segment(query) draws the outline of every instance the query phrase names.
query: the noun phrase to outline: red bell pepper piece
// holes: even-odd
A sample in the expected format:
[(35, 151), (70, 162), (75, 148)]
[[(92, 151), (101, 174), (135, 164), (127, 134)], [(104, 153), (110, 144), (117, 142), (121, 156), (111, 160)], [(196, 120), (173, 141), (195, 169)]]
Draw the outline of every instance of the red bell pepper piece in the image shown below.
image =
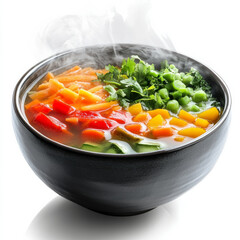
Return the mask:
[(59, 113), (67, 115), (73, 113), (75, 110), (75, 108), (71, 106), (68, 104), (67, 104), (60, 100), (56, 99), (54, 99), (53, 104), (53, 110)]
[(121, 124), (125, 124), (125, 123), (130, 121), (132, 117), (130, 113), (129, 112), (119, 111), (113, 111), (113, 113), (112, 111), (108, 117), (107, 115), (107, 118), (115, 121)]
[(37, 113), (42, 112), (42, 113), (47, 114), (51, 111), (53, 110), (49, 107), (49, 105), (43, 103), (39, 103), (35, 105), (30, 108), (30, 110)]
[(77, 117), (79, 122), (83, 122), (90, 119), (102, 118), (100, 114), (96, 112), (90, 111), (83, 111), (77, 110), (72, 114), (71, 113), (70, 117)]
[(40, 112), (40, 113), (37, 114), (34, 120), (36, 122), (40, 124), (41, 124), (41, 126), (47, 129), (49, 129), (57, 131), (61, 131), (66, 130), (67, 126), (63, 123), (59, 121), (59, 120), (55, 118), (50, 116), (46, 116), (45, 114)]
[(112, 128), (117, 125), (117, 122), (112, 120), (106, 119), (91, 119), (91, 121), (90, 119), (86, 125), (86, 128), (90, 128), (101, 129), (106, 130)]

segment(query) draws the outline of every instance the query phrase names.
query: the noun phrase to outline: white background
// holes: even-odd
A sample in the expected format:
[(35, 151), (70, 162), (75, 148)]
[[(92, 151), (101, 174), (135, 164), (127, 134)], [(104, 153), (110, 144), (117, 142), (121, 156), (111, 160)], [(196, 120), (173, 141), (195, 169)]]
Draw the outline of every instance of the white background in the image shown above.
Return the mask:
[[(240, 133), (239, 129), (240, 109), (240, 60), (240, 39), (239, 28), (240, 18), (238, 1), (149, 1), (152, 7), (148, 18), (145, 18), (146, 3), (127, 1), (116, 2), (112, 1), (61, 1), (51, 0), (32, 1), (28, 0), (14, 1), (1, 0), (0, 5), (0, 80), (1, 84), (0, 95), (0, 239), (7, 240), (37, 240), (41, 239), (46, 240), (105, 239), (137, 240), (150, 239), (183, 239), (187, 240), (240, 239), (239, 223), (240, 219), (240, 170), (239, 143)], [(136, 24), (136, 34), (148, 44), (150, 40), (140, 37), (148, 34), (145, 29), (151, 22), (158, 34), (167, 34), (174, 44), (176, 50), (199, 60), (211, 67), (225, 80), (231, 90), (233, 103), (232, 110), (232, 120), (226, 145), (213, 171), (199, 184), (181, 197), (146, 214), (128, 218), (117, 218), (105, 216), (84, 209), (58, 196), (38, 179), (26, 163), (16, 142), (11, 123), (11, 97), (14, 86), (24, 72), (39, 61), (53, 53), (57, 49), (48, 49), (45, 44), (43, 30), (47, 24), (57, 18), (67, 15), (97, 15), (105, 16), (106, 9), (112, 11), (112, 5), (118, 11), (124, 13), (130, 8), (132, 23)], [(97, 41), (87, 37), (93, 34), (90, 29), (83, 42), (85, 44)], [(129, 17), (127, 24), (132, 24)], [(118, 29), (123, 34), (124, 30)]]

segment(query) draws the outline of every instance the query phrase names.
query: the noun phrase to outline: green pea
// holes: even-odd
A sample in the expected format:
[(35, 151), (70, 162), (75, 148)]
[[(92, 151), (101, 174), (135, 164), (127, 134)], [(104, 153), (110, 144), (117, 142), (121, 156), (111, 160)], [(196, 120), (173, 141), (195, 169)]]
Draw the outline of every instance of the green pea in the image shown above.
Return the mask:
[(194, 102), (198, 103), (202, 101), (206, 101), (207, 100), (207, 96), (205, 92), (203, 90), (199, 90), (195, 92), (192, 98)]
[(167, 83), (166, 85), (165, 83), (165, 88), (169, 91), (173, 90), (173, 88), (172, 83)]
[(187, 87), (186, 86), (183, 82), (179, 80), (175, 80), (172, 84), (174, 89), (177, 90), (183, 89)]
[(186, 106), (190, 101), (191, 103), (191, 98), (187, 96), (181, 98), (177, 101), (181, 104), (179, 105)]
[(182, 93), (180, 91), (177, 91), (169, 93), (172, 95), (174, 99), (178, 99), (182, 97)]
[(182, 80), (182, 82), (186, 85), (187, 85), (191, 84), (194, 78), (192, 77), (194, 76), (189, 75), (185, 75)]
[(169, 97), (168, 90), (165, 88), (163, 88), (159, 90), (159, 95), (160, 93), (161, 98), (166, 99), (170, 98)]
[(168, 101), (166, 108), (174, 113), (177, 113), (179, 109), (180, 105), (179, 105), (178, 101), (174, 100), (169, 100), (171, 101)]
[(190, 109), (190, 111), (195, 112), (199, 112), (200, 110), (200, 108), (196, 105), (192, 105)]
[(163, 76), (163, 78), (170, 82), (173, 82), (175, 79), (175, 74), (170, 72), (166, 73), (164, 73)]
[(181, 76), (180, 73), (176, 73), (175, 76), (175, 80), (181, 80)]

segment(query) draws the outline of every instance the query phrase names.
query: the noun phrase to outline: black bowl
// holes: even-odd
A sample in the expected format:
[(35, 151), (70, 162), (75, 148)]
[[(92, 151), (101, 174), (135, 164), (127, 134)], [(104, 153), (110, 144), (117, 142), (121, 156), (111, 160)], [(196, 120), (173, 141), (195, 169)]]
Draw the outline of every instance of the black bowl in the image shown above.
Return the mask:
[[(119, 44), (115, 45), (94, 46), (76, 49), (55, 55), (39, 63), (32, 68), (21, 78), (16, 87), (13, 96), (13, 123), (17, 139), (25, 158), (32, 169), (49, 187), (62, 196), (92, 210), (113, 215), (135, 215), (149, 210), (174, 199), (192, 187), (205, 177), (213, 167), (221, 152), (226, 139), (230, 118), (231, 99), (229, 91), (226, 85), (218, 75), (207, 67), (193, 59), (178, 53), (143, 45)], [(24, 103), (27, 91), (48, 71), (60, 72), (76, 64), (83, 66), (102, 67), (108, 64), (120, 64), (122, 59), (133, 55), (139, 55), (142, 59), (159, 67), (160, 62), (165, 59), (174, 64), (182, 71), (189, 71), (190, 66), (198, 69), (212, 87), (213, 95), (219, 99), (223, 107), (222, 116), (214, 127), (200, 137), (178, 147), (149, 153), (121, 155), (88, 152), (70, 147), (51, 140), (40, 133), (29, 124), (24, 113)]]

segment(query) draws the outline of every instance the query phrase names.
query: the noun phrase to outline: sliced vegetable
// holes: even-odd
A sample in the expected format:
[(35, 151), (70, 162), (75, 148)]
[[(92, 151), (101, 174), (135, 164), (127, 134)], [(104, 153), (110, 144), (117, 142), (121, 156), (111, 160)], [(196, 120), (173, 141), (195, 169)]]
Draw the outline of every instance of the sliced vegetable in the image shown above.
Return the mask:
[(141, 104), (142, 103), (139, 103), (135, 104), (129, 107), (128, 110), (132, 115), (136, 115), (142, 112), (143, 110)]
[(148, 121), (150, 122), (147, 123), (147, 127), (150, 129), (157, 127), (159, 127), (163, 125), (165, 121), (161, 115), (159, 114), (157, 115)]
[(60, 100), (56, 99), (54, 99), (53, 104), (53, 110), (59, 113), (67, 115), (73, 113), (75, 110), (75, 108), (71, 106), (68, 104), (67, 104)]
[(141, 143), (136, 143), (134, 148), (135, 148), (136, 151), (140, 153), (147, 152), (151, 152), (156, 151), (161, 149), (161, 148), (160, 144), (156, 143), (155, 143), (148, 142), (150, 143), (145, 142), (147, 143), (143, 142), (145, 143), (139, 142)]
[(174, 117), (170, 120), (169, 124), (170, 123), (172, 125), (178, 126), (179, 127), (185, 127), (188, 123), (184, 120)]
[(64, 88), (60, 90), (59, 93), (67, 100), (71, 102), (74, 102), (78, 99), (79, 95), (73, 91), (67, 88)]
[(173, 134), (173, 129), (170, 127), (167, 127), (163, 128), (155, 128), (152, 130), (152, 134), (154, 138), (166, 137), (174, 135)]
[(102, 101), (102, 99), (98, 96), (95, 94), (83, 89), (80, 89), (79, 92), (79, 96), (84, 98), (87, 102), (92, 103), (97, 103)]
[(116, 139), (122, 140), (130, 143), (138, 142), (143, 139), (142, 138), (136, 135), (132, 134), (120, 127), (116, 127), (112, 132), (112, 137)]
[(150, 116), (147, 112), (142, 112), (138, 114), (133, 118), (134, 123), (135, 122), (144, 122), (148, 121), (151, 117)]
[(105, 140), (105, 136), (104, 131), (93, 129), (85, 129), (84, 131), (83, 129), (81, 136), (84, 141), (99, 142), (103, 142), (101, 141)]
[(110, 101), (112, 102), (107, 102), (95, 104), (85, 106), (81, 107), (81, 110), (86, 111), (96, 111), (105, 110), (118, 105), (118, 102), (116, 101)]
[(102, 145), (94, 143), (95, 142), (86, 142), (82, 144), (81, 149), (83, 150), (95, 152), (102, 152), (103, 148)]
[(142, 132), (143, 128), (142, 124), (138, 123), (134, 123), (136, 124), (130, 124), (125, 126), (126, 129), (131, 132), (135, 134), (140, 134)]
[(168, 110), (164, 109), (156, 109), (154, 110), (148, 111), (148, 112), (152, 118), (153, 117), (154, 117), (159, 114), (165, 119), (171, 118), (170, 117), (170, 115)]
[(205, 133), (207, 131), (202, 128), (196, 127), (189, 127), (191, 128), (186, 128), (179, 131), (178, 132), (179, 135), (187, 136), (188, 137), (195, 138)]
[(203, 128), (207, 128), (208, 127), (210, 123), (208, 122), (209, 121), (201, 118), (197, 118), (194, 123), (196, 126)]
[(60, 131), (60, 132), (67, 128), (67, 126), (63, 123), (61, 122), (57, 119), (53, 117), (49, 116), (47, 116), (43, 113), (38, 113), (35, 118), (34, 120), (35, 122), (40, 124), (43, 127), (47, 129), (55, 130), (56, 131)]
[(179, 118), (180, 118), (185, 120), (191, 123), (193, 123), (195, 121), (196, 117), (184, 110), (180, 110), (179, 115), (178, 114)]
[(217, 108), (215, 107), (213, 107), (209, 109), (200, 113), (199, 115), (198, 113), (198, 117), (201, 118), (208, 120), (212, 122), (216, 122), (218, 120), (219, 116), (219, 112)]

